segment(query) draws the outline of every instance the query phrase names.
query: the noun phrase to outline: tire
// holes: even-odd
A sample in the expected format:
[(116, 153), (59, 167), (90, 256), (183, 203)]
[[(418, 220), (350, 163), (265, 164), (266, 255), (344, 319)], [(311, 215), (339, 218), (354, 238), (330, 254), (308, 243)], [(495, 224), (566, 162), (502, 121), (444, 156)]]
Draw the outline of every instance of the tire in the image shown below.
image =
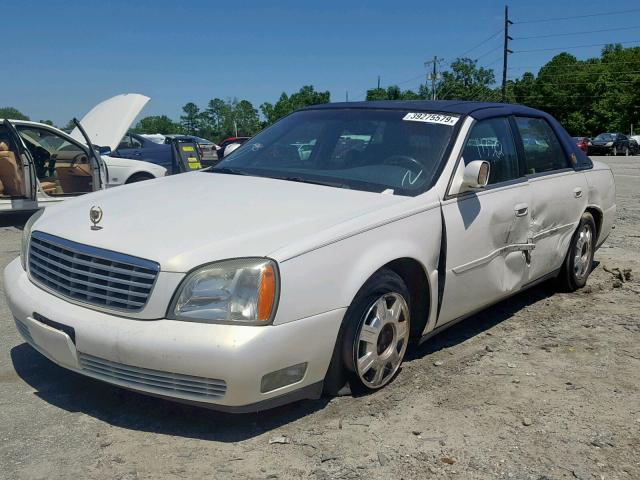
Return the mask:
[(630, 154), (630, 152), (629, 147), (625, 147), (624, 154), (625, 156), (629, 156)]
[(409, 341), (410, 333), (410, 296), (408, 288), (400, 276), (390, 269), (380, 269), (361, 288), (345, 314), (324, 383), (324, 394), (332, 396), (337, 394), (347, 382), (353, 393), (366, 393), (380, 389), (391, 382), (400, 369)]
[(579, 289), (585, 286), (592, 267), (595, 249), (596, 237), (596, 229), (593, 217), (590, 213), (585, 212), (582, 216), (579, 224), (573, 236), (561, 271), (558, 278), (559, 286), (561, 290), (571, 292)]
[(136, 183), (139, 182), (154, 179), (155, 177), (150, 174), (146, 173), (136, 173), (129, 177), (125, 183), (126, 184)]

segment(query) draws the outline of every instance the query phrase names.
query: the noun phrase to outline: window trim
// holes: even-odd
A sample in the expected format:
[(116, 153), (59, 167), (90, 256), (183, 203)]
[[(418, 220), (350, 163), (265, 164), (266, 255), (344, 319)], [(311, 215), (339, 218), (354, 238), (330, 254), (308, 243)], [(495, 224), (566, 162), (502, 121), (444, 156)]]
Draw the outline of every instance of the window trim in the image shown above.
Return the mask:
[[(553, 127), (546, 118), (533, 116), (521, 115), (511, 115), (512, 119), (513, 125), (517, 134), (518, 143), (522, 153), (522, 164), (527, 178), (537, 178), (541, 176), (551, 175), (568, 170), (575, 171), (577, 170), (572, 166), (567, 153), (562, 142)], [(565, 167), (529, 174), (527, 169), (528, 165), (523, 141), (517, 122), (517, 118), (521, 118), (537, 120), (545, 122), (550, 131), (554, 136), (564, 156), (565, 162)]]

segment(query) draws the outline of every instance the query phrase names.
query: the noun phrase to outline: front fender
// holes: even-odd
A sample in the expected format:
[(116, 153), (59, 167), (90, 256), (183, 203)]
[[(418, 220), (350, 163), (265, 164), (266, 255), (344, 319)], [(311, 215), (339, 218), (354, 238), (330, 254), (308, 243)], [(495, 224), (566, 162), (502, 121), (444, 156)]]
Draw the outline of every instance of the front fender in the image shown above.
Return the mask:
[(428, 328), (435, 322), (436, 309), (433, 304), (437, 299), (437, 270), (442, 230), (440, 208), (432, 208), (359, 233), (284, 261), (280, 264), (281, 280), (281, 297), (274, 323), (282, 323), (349, 306), (358, 291), (371, 275), (388, 263), (401, 258), (412, 258), (422, 265), (429, 282), (431, 304)]

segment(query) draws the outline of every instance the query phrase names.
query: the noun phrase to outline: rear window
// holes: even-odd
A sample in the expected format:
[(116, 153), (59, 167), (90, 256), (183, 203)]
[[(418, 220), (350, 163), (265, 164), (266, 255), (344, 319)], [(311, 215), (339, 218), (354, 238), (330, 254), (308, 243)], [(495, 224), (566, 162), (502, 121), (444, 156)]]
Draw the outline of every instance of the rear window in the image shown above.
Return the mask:
[(522, 139), (524, 151), (527, 173), (531, 175), (540, 173), (569, 168), (569, 164), (564, 151), (556, 135), (546, 120), (538, 118), (516, 117), (516, 123)]

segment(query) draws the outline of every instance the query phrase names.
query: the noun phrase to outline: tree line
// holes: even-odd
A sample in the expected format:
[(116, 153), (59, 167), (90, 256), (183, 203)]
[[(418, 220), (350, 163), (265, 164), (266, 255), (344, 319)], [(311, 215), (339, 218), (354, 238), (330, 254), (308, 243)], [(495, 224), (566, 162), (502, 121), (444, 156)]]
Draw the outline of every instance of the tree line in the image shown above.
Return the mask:
[[(564, 52), (555, 56), (536, 73), (528, 72), (507, 82), (506, 102), (519, 103), (546, 111), (556, 117), (572, 135), (593, 136), (605, 131), (629, 133), (632, 124), (636, 130), (640, 130), (640, 47), (624, 48), (618, 44), (605, 46), (599, 57), (579, 61), (574, 55)], [(202, 109), (192, 101), (182, 107), (183, 113), (177, 122), (165, 115), (149, 116), (141, 119), (133, 129), (139, 133), (180, 133), (200, 136), (216, 141), (231, 136), (250, 136), (295, 110), (310, 105), (331, 102), (329, 91), (316, 91), (313, 85), (308, 85), (289, 95), (283, 92), (275, 103), (264, 102), (257, 109), (249, 100), (212, 98)], [(478, 65), (477, 61), (469, 58), (458, 58), (444, 71), (435, 89), (436, 98), (446, 100), (502, 101), (501, 89), (496, 85), (495, 70)], [(366, 94), (366, 101), (431, 99), (434, 92), (424, 83), (415, 90), (402, 90), (398, 85), (369, 89)], [(29, 119), (26, 115), (11, 107), (0, 108), (0, 118)]]

